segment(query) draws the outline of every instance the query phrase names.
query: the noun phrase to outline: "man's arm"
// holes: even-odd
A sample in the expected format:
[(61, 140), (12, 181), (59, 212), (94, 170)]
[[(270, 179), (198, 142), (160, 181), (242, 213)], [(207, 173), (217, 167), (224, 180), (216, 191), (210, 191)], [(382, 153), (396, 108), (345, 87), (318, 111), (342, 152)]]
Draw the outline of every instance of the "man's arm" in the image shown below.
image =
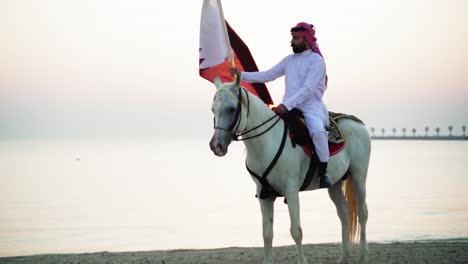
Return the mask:
[(252, 72), (240, 72), (240, 75), (241, 81), (245, 81), (251, 83), (262, 83), (272, 81), (284, 75), (285, 73), (285, 59), (283, 59), (283, 60), (274, 66), (270, 69), (266, 71)]

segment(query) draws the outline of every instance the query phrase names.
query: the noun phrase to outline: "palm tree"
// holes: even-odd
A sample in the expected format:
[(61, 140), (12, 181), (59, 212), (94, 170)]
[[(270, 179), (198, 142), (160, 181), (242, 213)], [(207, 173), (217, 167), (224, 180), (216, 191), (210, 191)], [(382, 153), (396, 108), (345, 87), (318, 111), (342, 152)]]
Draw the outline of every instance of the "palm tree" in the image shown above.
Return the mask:
[(376, 128), (372, 127), (371, 130), (372, 135), (374, 135), (375, 129)]
[(385, 136), (385, 128), (383, 128), (381, 129), (382, 133), (382, 136)]
[(402, 128), (403, 136), (406, 137), (406, 133), (405, 135), (406, 131), (406, 128)]
[(395, 128), (392, 129), (393, 135), (394, 136), (395, 136), (397, 129)]
[(454, 126), (450, 125), (448, 127), (449, 132), (449, 136), (452, 136), (452, 133), (453, 127)]
[(429, 128), (427, 125), (425, 128), (425, 135), (427, 138), (428, 134)]
[(463, 136), (465, 137), (466, 130), (466, 126), (464, 125), (462, 126)]
[(437, 136), (439, 136), (440, 128), (438, 127), (436, 127), (435, 130), (437, 134)]
[(416, 133), (416, 128), (413, 128), (412, 131), (414, 137)]

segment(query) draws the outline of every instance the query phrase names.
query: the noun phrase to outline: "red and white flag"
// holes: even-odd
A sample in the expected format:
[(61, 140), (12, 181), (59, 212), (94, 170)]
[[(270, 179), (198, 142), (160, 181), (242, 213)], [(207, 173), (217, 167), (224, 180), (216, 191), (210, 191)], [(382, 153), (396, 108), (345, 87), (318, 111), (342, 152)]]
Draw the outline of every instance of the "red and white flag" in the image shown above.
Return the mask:
[[(224, 17), (220, 0), (204, 0), (202, 10), (200, 28), (200, 51), (199, 72), (200, 76), (213, 83), (215, 76), (218, 76), (222, 82), (230, 82), (234, 80), (230, 74), (231, 61), (233, 61), (235, 66), (242, 71), (258, 71), (258, 68), (247, 46), (228, 24)], [(273, 102), (265, 84), (261, 83), (251, 83), (242, 82), (241, 85), (264, 101), (268, 105), (272, 105)]]

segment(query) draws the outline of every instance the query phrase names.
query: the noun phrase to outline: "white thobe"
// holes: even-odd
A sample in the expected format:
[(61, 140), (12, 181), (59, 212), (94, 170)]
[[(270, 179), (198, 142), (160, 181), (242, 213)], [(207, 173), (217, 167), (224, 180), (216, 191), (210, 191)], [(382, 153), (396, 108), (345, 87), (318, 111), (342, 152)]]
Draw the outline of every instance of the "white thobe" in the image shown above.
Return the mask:
[(252, 83), (258, 82), (262, 83), (272, 81), (282, 76), (285, 76), (285, 92), (282, 103), (288, 110), (296, 108), (302, 111), (305, 117), (306, 124), (313, 139), (317, 154), (322, 162), (328, 161), (328, 134), (325, 130), (325, 126), (328, 126), (329, 122), (327, 108), (322, 99), (326, 86), (326, 66), (322, 57), (318, 54), (309, 49), (301, 53), (293, 54), (286, 57), (277, 64), (267, 71), (257, 72), (241, 72), (241, 80)]

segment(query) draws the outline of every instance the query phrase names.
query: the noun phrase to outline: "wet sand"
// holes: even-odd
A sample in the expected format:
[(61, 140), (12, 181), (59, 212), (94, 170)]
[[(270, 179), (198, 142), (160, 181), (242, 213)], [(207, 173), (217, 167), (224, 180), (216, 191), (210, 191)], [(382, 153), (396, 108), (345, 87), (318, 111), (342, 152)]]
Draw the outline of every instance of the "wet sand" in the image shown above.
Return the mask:
[[(262, 263), (262, 248), (223, 248), (219, 249), (197, 250), (178, 250), (131, 252), (104, 252), (77, 254), (52, 254), (28, 256), (0, 258), (0, 263), (25, 264), (110, 264), (121, 264), (125, 263), (134, 264), (219, 264)], [(432, 241), (430, 242), (392, 243), (385, 244), (379, 243), (369, 243), (369, 263), (468, 263), (468, 242), (458, 242)], [(340, 255), (340, 244), (309, 244), (304, 246), (307, 259), (311, 263), (336, 263)], [(274, 263), (293, 264), (297, 263), (295, 246), (274, 247)], [(351, 263), (358, 263), (359, 257), (359, 246), (354, 246), (351, 255)]]

